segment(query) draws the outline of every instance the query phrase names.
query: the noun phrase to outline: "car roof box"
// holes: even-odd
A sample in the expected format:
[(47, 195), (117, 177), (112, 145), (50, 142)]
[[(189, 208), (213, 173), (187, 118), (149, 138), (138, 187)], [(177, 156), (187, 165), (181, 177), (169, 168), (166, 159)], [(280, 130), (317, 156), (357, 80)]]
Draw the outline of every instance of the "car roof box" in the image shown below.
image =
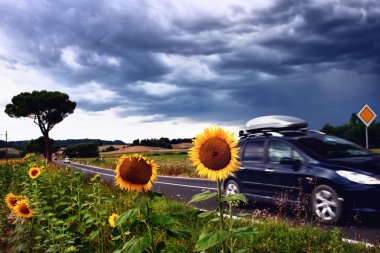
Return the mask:
[(306, 121), (302, 119), (290, 116), (280, 115), (271, 115), (269, 116), (265, 116), (252, 119), (247, 122), (245, 132), (250, 133), (267, 132), (272, 131), (276, 132), (280, 131), (297, 130), (306, 130), (308, 125)]

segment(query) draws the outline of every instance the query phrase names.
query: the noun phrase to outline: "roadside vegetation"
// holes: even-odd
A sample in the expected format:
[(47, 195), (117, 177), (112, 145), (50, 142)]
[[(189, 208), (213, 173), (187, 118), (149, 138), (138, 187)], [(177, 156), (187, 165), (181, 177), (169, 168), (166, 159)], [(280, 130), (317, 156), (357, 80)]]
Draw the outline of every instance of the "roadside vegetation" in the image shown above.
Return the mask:
[[(191, 207), (154, 194), (144, 194), (125, 191), (114, 185), (103, 183), (98, 175), (91, 177), (86, 177), (68, 167), (61, 169), (53, 165), (46, 167), (31, 154), (21, 160), (14, 160), (9, 163), (0, 162), (0, 197), (4, 200), (0, 206), (0, 225), (1, 251), (8, 252), (143, 252), (142, 247), (148, 252), (150, 248), (145, 246), (150, 234), (158, 253), (163, 246), (163, 252), (195, 252), (207, 248), (207, 252), (220, 252), (222, 237), (207, 238), (207, 236), (219, 230), (219, 219), (215, 212), (203, 212)], [(362, 245), (349, 244), (341, 241), (341, 234), (338, 229), (326, 230), (308, 225), (294, 225), (271, 216), (263, 220), (256, 220), (254, 212), (243, 219), (227, 221), (230, 230), (235, 232), (235, 238), (227, 243), (234, 243), (234, 252), (380, 252), (378, 247), (367, 248)], [(147, 230), (145, 224), (148, 220), (151, 231)], [(111, 220), (112, 215), (119, 215), (115, 220)], [(247, 227), (255, 233), (248, 233)], [(149, 205), (149, 214), (145, 211)]]
[[(179, 153), (170, 152), (172, 153), (163, 152), (157, 153), (147, 152), (139, 153), (156, 162), (159, 167), (158, 171), (158, 175), (174, 176), (189, 177), (193, 177), (198, 178), (199, 176), (195, 170), (195, 166), (193, 164), (188, 158), (187, 152), (184, 151)], [(118, 160), (116, 157), (112, 158), (107, 158), (107, 155), (102, 158), (73, 158), (71, 162), (90, 165), (104, 168), (114, 170)]]

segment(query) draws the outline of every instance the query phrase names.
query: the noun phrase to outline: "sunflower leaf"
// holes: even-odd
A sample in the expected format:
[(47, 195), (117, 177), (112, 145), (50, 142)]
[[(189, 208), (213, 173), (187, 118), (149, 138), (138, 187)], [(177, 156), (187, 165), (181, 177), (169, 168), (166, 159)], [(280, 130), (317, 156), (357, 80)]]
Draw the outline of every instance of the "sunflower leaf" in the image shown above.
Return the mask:
[(194, 195), (190, 201), (189, 200), (188, 204), (196, 202), (204, 201), (205, 200), (210, 199), (216, 196), (217, 194), (216, 192), (212, 193), (208, 190), (206, 191), (205, 191), (201, 193)]
[(147, 236), (143, 237), (137, 238), (134, 237), (123, 246), (123, 248), (115, 252), (122, 253), (140, 253), (145, 251), (149, 246), (151, 242), (150, 243), (150, 238)]
[(166, 214), (158, 214), (160, 215), (155, 215), (151, 217), (151, 222), (154, 224), (165, 225), (169, 225), (177, 223), (177, 221), (172, 217)]
[(192, 236), (190, 232), (186, 230), (180, 229), (169, 229), (165, 231), (167, 232), (167, 234), (172, 237), (177, 238), (191, 239), (191, 235)]
[(222, 198), (221, 199), (222, 202), (241, 202), (239, 201), (246, 203), (247, 203), (247, 199), (244, 194), (238, 193), (236, 194), (231, 194), (227, 196), (225, 196)]
[(126, 222), (126, 220), (129, 220), (136, 219), (138, 216), (139, 211), (136, 209), (131, 209), (126, 212), (122, 213), (116, 220), (115, 222), (115, 226), (118, 226)]
[(208, 212), (203, 212), (199, 214), (198, 215), (199, 218), (205, 218), (213, 214), (214, 213), (216, 212), (213, 211), (206, 211)]
[(200, 235), (195, 247), (197, 251), (202, 251), (212, 247), (219, 243), (223, 242), (224, 241), (229, 238), (230, 234), (228, 231), (222, 231), (224, 230), (215, 232), (207, 233), (203, 233)]
[(251, 227), (243, 227), (241, 228), (236, 228), (231, 230), (232, 235), (238, 237), (246, 239), (255, 234), (257, 234), (257, 230), (255, 228)]

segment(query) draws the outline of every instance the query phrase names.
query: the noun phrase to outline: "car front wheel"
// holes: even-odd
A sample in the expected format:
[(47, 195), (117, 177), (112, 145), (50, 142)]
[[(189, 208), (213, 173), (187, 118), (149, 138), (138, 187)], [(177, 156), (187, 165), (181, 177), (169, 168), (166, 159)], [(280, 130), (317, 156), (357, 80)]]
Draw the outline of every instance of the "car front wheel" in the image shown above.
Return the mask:
[(342, 205), (335, 190), (329, 186), (325, 185), (318, 185), (314, 190), (312, 195), (311, 204), (311, 209), (313, 214), (323, 223), (330, 224), (334, 224), (340, 219), (342, 211)]
[(225, 195), (227, 196), (231, 194), (235, 194), (240, 193), (240, 189), (237, 183), (233, 180), (229, 180), (226, 184), (224, 190)]

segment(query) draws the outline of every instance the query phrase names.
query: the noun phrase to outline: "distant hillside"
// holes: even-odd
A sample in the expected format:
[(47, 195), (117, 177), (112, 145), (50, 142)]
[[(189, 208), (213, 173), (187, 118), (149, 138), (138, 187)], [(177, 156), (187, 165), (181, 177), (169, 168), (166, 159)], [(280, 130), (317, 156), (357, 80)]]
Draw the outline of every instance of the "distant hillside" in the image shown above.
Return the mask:
[[(54, 145), (60, 147), (65, 147), (81, 143), (92, 143), (90, 142), (97, 144), (98, 146), (107, 145), (125, 145), (127, 144), (120, 140), (111, 141), (107, 140), (95, 139), (89, 139), (85, 138), (87, 139), (76, 139), (58, 140), (54, 140)], [(8, 142), (8, 147), (10, 148), (14, 148), (18, 150), (24, 150), (25, 146), (30, 142), (26, 140), (24, 141), (12, 141)], [(2, 140), (0, 140), (0, 148), (5, 148), (6, 144), (6, 142)]]

